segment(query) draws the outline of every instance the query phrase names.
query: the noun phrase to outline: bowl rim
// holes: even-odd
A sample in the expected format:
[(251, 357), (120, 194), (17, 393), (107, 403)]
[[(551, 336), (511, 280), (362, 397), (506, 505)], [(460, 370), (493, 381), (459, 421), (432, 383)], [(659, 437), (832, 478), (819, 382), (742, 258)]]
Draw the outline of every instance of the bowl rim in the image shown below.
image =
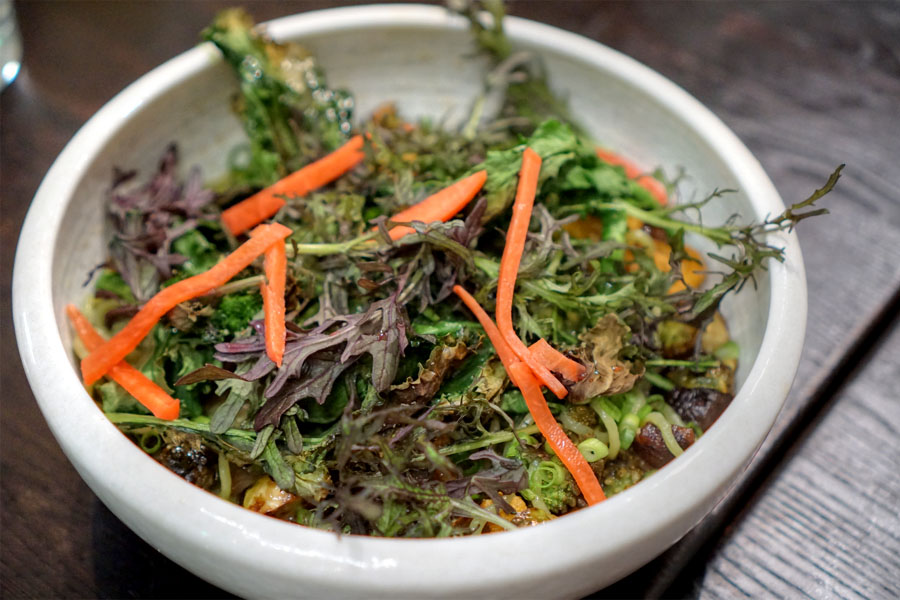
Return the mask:
[[(534, 581), (554, 573), (613, 563), (614, 579), (639, 565), (622, 567), (613, 554), (632, 550), (647, 554), (646, 546), (663, 530), (671, 538), (646, 560), (660, 553), (702, 517), (714, 499), (720, 497), (757, 450), (781, 408), (798, 366), (806, 322), (806, 280), (796, 233), (773, 236), (785, 249), (786, 263), (773, 262), (765, 276), (771, 286), (767, 326), (758, 355), (732, 405), (710, 431), (680, 457), (652, 477), (604, 502), (540, 526), (495, 535), (435, 540), (414, 540), (343, 536), (290, 524), (255, 514), (190, 485), (145, 456), (97, 410), (80, 410), (93, 403), (84, 391), (59, 332), (66, 327), (62, 311), (53, 306), (52, 265), (64, 211), (85, 169), (121, 124), (167, 89), (182, 83), (222, 60), (208, 42), (185, 52), (139, 78), (102, 107), (69, 142), (42, 181), (26, 217), (17, 246), (13, 279), (13, 310), (16, 335), (25, 371), (43, 414), (65, 453), (101, 499), (147, 510), (138, 520), (116, 511), (120, 518), (151, 543), (159, 543), (159, 534), (146, 523), (163, 523), (162, 532), (188, 549), (206, 550), (244, 561), (249, 554), (268, 574), (318, 586), (377, 592), (400, 588), (413, 593), (432, 593), (436, 590), (501, 590), (512, 581)], [(504, 25), (510, 38), (572, 54), (649, 95), (680, 119), (721, 157), (760, 216), (785, 209), (776, 189), (757, 160), (719, 118), (680, 87), (639, 62), (597, 42), (545, 24), (509, 16)], [(343, 7), (297, 14), (266, 23), (270, 34), (277, 39), (363, 28), (400, 27), (464, 28), (464, 21), (440, 7), (402, 4)], [(480, 574), (473, 582), (460, 582), (460, 569), (446, 569), (453, 562)], [(152, 478), (158, 502), (149, 508), (141, 497)], [(565, 539), (566, 552), (545, 552), (546, 546)], [(221, 584), (213, 568), (196, 573)], [(73, 405), (78, 411), (78, 432), (71, 430)], [(587, 531), (603, 531), (602, 546)], [(512, 560), (508, 551), (513, 543), (520, 549)], [(203, 539), (192, 539), (191, 533), (203, 529)], [(497, 561), (484, 566), (485, 555)], [(42, 376), (49, 369), (59, 377)]]

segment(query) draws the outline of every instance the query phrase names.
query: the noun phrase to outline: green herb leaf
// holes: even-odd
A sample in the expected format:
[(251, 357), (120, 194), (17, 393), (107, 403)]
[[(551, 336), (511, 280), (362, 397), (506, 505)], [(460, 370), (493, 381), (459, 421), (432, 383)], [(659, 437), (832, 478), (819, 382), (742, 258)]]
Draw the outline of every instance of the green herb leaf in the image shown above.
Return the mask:
[(278, 487), (284, 490), (289, 490), (293, 487), (295, 479), (293, 470), (284, 458), (275, 443), (274, 439), (269, 439), (262, 454), (262, 457), (266, 471), (273, 479)]

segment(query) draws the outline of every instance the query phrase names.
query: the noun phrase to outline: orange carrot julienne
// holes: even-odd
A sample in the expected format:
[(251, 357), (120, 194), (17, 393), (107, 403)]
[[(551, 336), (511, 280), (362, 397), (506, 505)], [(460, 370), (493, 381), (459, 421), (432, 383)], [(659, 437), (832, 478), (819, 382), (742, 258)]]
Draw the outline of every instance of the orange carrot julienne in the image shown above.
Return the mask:
[[(264, 266), (265, 280), (260, 285), (260, 291), (263, 299), (265, 326), (265, 342), (267, 355), (278, 367), (282, 366), (286, 340), (285, 307), (284, 301), (286, 282), (287, 262), (285, 246), (283, 242), (279, 240), (266, 250), (264, 256)], [(259, 235), (255, 229), (251, 237)]]
[(667, 193), (664, 185), (657, 179), (649, 175), (629, 160), (611, 151), (597, 147), (596, 154), (601, 160), (616, 166), (622, 166), (627, 177), (634, 180), (648, 191), (657, 201), (661, 205), (666, 205), (668, 201)]
[(529, 148), (524, 151), (515, 201), (513, 205), (513, 211), (501, 260), (496, 297), (496, 318), (498, 328), (515, 354), (531, 368), (537, 378), (559, 398), (567, 396), (567, 388), (542, 364), (532, 356), (513, 328), (512, 319), (512, 305), (517, 275), (525, 245), (542, 160), (540, 156)]
[[(110, 378), (120, 385), (155, 416), (161, 419), (170, 420), (177, 418), (179, 414), (180, 404), (178, 400), (172, 397), (156, 384), (127, 362), (122, 361), (112, 366), (107, 373)], [(87, 319), (74, 305), (70, 304), (66, 306), (66, 313), (78, 336), (89, 351), (93, 351), (105, 342), (104, 338), (95, 330)]]
[[(437, 221), (446, 222), (460, 212), (475, 196), (482, 189), (487, 177), (487, 170), (481, 170), (463, 179), (458, 181), (391, 217), (391, 221), (402, 222), (421, 221), (427, 223)], [(394, 226), (389, 233), (391, 239), (397, 240), (410, 233), (415, 233), (414, 229), (408, 226)]]
[(224, 210), (221, 216), (222, 222), (233, 235), (237, 236), (258, 224), (273, 216), (286, 204), (285, 200), (267, 188)]
[(458, 296), (474, 315), (482, 326), (495, 349), (502, 363), (505, 365), (518, 361), (518, 359), (502, 335), (494, 322), (483, 308), (471, 294), (460, 285), (455, 285), (452, 289), (454, 293)]
[(264, 306), (266, 354), (277, 366), (281, 367), (285, 350), (286, 336), (285, 313), (285, 294), (287, 263), (285, 246), (282, 241), (278, 241), (265, 251), (264, 266), (266, 282), (261, 283)]
[(511, 379), (521, 391), (530, 413), (543, 436), (571, 474), (588, 504), (593, 505), (606, 499), (605, 494), (591, 466), (556, 421), (551, 412), (540, 389), (539, 383), (527, 365), (522, 362), (516, 362), (506, 367)]
[(322, 158), (309, 164), (222, 212), (222, 221), (233, 235), (239, 235), (276, 214), (286, 204), (282, 196), (289, 195), (302, 196), (333, 181), (351, 169), (364, 159), (362, 135), (356, 135), (338, 149)]
[(276, 242), (280, 242), (292, 233), (290, 229), (280, 224), (260, 225), (249, 240), (206, 272), (180, 281), (160, 291), (144, 305), (125, 327), (101, 346), (91, 352), (80, 364), (84, 382), (89, 385), (108, 372), (111, 367), (124, 359), (142, 340), (165, 314), (180, 303), (202, 295), (225, 283), (251, 263)]
[(550, 370), (561, 374), (567, 379), (571, 381), (576, 382), (582, 379), (586, 372), (586, 368), (580, 363), (568, 357), (551, 346), (545, 339), (542, 338), (528, 347), (529, 354), (543, 364)]
[(541, 433), (573, 476), (588, 504), (595, 504), (605, 499), (605, 494), (590, 466), (556, 421), (545, 401), (538, 382), (528, 366), (518, 359), (494, 323), (486, 312), (471, 295), (459, 285), (455, 285), (453, 290), (471, 311), (482, 326), (493, 345), (511, 380), (521, 391), (531, 414)]

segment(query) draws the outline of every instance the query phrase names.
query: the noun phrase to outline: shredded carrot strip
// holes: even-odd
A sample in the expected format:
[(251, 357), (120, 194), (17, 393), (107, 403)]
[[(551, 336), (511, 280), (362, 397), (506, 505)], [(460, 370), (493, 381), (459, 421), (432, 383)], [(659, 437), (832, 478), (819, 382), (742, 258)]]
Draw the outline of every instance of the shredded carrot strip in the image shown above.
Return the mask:
[(531, 414), (541, 433), (573, 476), (586, 501), (590, 504), (594, 504), (605, 499), (605, 495), (592, 469), (581, 453), (566, 435), (551, 413), (541, 392), (539, 382), (534, 377), (529, 367), (518, 359), (504, 337), (486, 312), (470, 294), (459, 285), (455, 285), (453, 290), (471, 311), (484, 329), (512, 381), (521, 391)]
[(543, 436), (571, 474), (588, 504), (593, 505), (606, 499), (605, 494), (591, 466), (555, 420), (540, 389), (539, 383), (527, 365), (522, 362), (517, 362), (506, 367), (510, 377), (522, 393), (530, 413)]
[(516, 355), (531, 368), (537, 378), (559, 398), (567, 396), (567, 389), (547, 368), (532, 356), (513, 328), (512, 317), (512, 307), (517, 275), (527, 236), (541, 164), (541, 157), (529, 148), (525, 148), (513, 211), (501, 260), (497, 291), (496, 310), (497, 326)]
[(286, 204), (282, 196), (289, 195), (302, 196), (333, 181), (351, 169), (364, 159), (362, 135), (356, 135), (338, 149), (322, 158), (309, 164), (222, 212), (222, 221), (233, 235), (238, 235), (248, 230), (276, 214)]
[[(110, 378), (120, 385), (155, 416), (162, 419), (171, 420), (178, 417), (180, 408), (180, 402), (168, 394), (163, 389), (125, 361), (121, 361), (110, 368), (107, 374)], [(66, 306), (66, 313), (78, 336), (89, 351), (93, 351), (104, 344), (105, 340), (93, 327), (84, 316), (74, 305), (70, 304)]]
[(278, 241), (265, 251), (264, 266), (266, 281), (260, 284), (264, 303), (265, 335), (266, 351), (268, 356), (278, 367), (282, 366), (286, 340), (285, 307), (285, 294), (287, 263), (285, 246), (282, 241)]
[[(460, 212), (475, 196), (482, 189), (487, 177), (487, 170), (481, 170), (445, 188), (391, 217), (391, 221), (398, 222), (404, 222), (419, 221), (427, 223), (437, 221), (446, 222)], [(394, 226), (389, 233), (391, 239), (397, 240), (408, 234), (416, 232), (413, 228), (406, 226)]]
[(550, 370), (561, 374), (570, 381), (576, 382), (582, 379), (586, 372), (586, 368), (579, 362), (568, 357), (551, 346), (545, 339), (542, 338), (528, 347), (529, 354), (538, 361), (547, 366)]
[(166, 313), (180, 303), (205, 294), (226, 282), (246, 267), (275, 243), (284, 240), (292, 231), (281, 224), (259, 225), (260, 232), (255, 232), (251, 238), (206, 272), (180, 281), (160, 291), (144, 305), (125, 327), (101, 346), (91, 352), (80, 364), (84, 381), (88, 386), (107, 373), (110, 368), (124, 359), (153, 328)]
[(649, 175), (643, 170), (629, 160), (611, 151), (597, 147), (596, 154), (600, 159), (610, 164), (623, 167), (625, 174), (628, 178), (636, 180), (638, 184), (645, 188), (657, 201), (661, 205), (666, 205), (668, 201), (667, 192), (664, 185), (657, 179)]
[(518, 359), (505, 339), (501, 334), (495, 323), (472, 295), (460, 285), (455, 285), (452, 289), (475, 316), (484, 329), (488, 337), (495, 349), (501, 361), (504, 365), (511, 364), (517, 361)]

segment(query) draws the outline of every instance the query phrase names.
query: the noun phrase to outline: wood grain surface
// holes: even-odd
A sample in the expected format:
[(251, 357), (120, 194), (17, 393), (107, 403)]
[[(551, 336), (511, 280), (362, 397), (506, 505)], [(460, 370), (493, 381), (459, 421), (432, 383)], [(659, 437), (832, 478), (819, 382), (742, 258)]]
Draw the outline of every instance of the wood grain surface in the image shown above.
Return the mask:
[(817, 421), (809, 436), (793, 449), (791, 459), (772, 476), (755, 501), (736, 522), (726, 541), (719, 544), (699, 585), (700, 598), (715, 598), (776, 596), (781, 597), (900, 598), (900, 529), (897, 522), (900, 505), (900, 479), (896, 475), (900, 459), (900, 445), (884, 442), (900, 438), (900, 404), (895, 393), (900, 376), (900, 326), (895, 325), (888, 338), (869, 355), (867, 363), (837, 395), (827, 414)]
[[(681, 542), (635, 574), (599, 593), (598, 597), (665, 597), (808, 596), (816, 598), (898, 597), (900, 520), (898, 405), (900, 334), (891, 326), (900, 311), (900, 10), (897, 2), (608, 2), (578, 0), (511, 2), (511, 12), (580, 33), (629, 54), (680, 84), (721, 117), (758, 157), (786, 201), (804, 198), (839, 162), (848, 164), (838, 190), (827, 200), (832, 216), (803, 223), (799, 231), (808, 273), (810, 295), (808, 337), (798, 377), (783, 414), (759, 456), (725, 502)], [(80, 125), (119, 90), (145, 72), (196, 43), (197, 33), (226, 1), (154, 2), (17, 2), (25, 46), (25, 63), (19, 79), (0, 96), (0, 346), (3, 350), (0, 409), (0, 595), (5, 598), (227, 597), (226, 593), (189, 574), (137, 538), (95, 499), (59, 450), (33, 400), (19, 362), (11, 325), (10, 281), (15, 241), (29, 202), (48, 167)], [(250, 10), (260, 19), (352, 2), (250, 2)]]

